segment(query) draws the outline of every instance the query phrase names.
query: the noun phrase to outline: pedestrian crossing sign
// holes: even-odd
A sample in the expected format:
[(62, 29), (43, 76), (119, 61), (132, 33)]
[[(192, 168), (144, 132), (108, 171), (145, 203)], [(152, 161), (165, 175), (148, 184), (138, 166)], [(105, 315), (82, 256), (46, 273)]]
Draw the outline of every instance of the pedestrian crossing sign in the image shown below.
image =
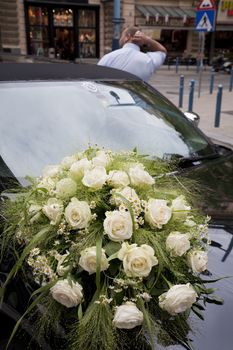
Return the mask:
[(207, 10), (209, 11), (204, 10), (200, 10), (196, 12), (196, 16), (195, 31), (209, 32), (214, 31), (214, 30), (215, 10)]

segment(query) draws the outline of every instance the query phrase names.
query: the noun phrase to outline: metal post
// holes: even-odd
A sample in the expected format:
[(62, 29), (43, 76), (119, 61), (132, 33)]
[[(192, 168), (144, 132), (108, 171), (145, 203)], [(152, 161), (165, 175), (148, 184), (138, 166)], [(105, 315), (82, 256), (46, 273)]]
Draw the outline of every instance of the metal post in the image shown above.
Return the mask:
[(219, 127), (220, 123), (221, 105), (222, 99), (222, 85), (218, 85), (218, 90), (216, 104), (215, 122), (214, 126), (217, 127)]
[(121, 21), (120, 12), (121, 4), (120, 0), (114, 0), (114, 6), (113, 23), (113, 31), (112, 46), (112, 50), (115, 50), (119, 48), (119, 41), (121, 33)]
[(179, 57), (176, 57), (176, 73), (178, 73), (179, 63)]
[(233, 66), (231, 69), (230, 79), (229, 90), (231, 93), (233, 86)]
[(181, 75), (180, 78), (179, 93), (179, 107), (182, 107), (183, 105), (183, 100), (184, 84), (184, 75)]
[(214, 84), (215, 76), (215, 72), (213, 71), (211, 71), (211, 75), (210, 86), (210, 94), (214, 93), (213, 92)]
[(195, 85), (195, 80), (191, 80), (189, 86), (190, 86), (189, 99), (188, 112), (192, 112), (193, 106), (194, 91)]
[(200, 37), (200, 51), (199, 64), (199, 68), (198, 73), (199, 71), (199, 76), (198, 93), (198, 97), (200, 97), (202, 81), (203, 65), (204, 52), (205, 42), (205, 33), (203, 32), (201, 32), (199, 33)]

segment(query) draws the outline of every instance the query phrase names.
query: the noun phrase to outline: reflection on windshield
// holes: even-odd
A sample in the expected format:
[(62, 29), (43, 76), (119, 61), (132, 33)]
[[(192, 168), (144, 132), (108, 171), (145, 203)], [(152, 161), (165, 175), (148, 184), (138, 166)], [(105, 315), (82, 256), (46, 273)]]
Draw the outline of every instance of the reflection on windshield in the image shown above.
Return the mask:
[(176, 108), (158, 94), (153, 93), (139, 82), (132, 82), (122, 83), (116, 82), (100, 83), (79, 81), (81, 82), (33, 82), (1, 84), (0, 102), (1, 108), (1, 138), (0, 143), (1, 155), (7, 165), (18, 178), (27, 175), (38, 176), (45, 165), (58, 163), (65, 156), (94, 145), (115, 150), (131, 150), (136, 147), (140, 153), (163, 158), (165, 154), (179, 154), (184, 157), (188, 157), (191, 153), (207, 152), (209, 146), (205, 139), (190, 124)]

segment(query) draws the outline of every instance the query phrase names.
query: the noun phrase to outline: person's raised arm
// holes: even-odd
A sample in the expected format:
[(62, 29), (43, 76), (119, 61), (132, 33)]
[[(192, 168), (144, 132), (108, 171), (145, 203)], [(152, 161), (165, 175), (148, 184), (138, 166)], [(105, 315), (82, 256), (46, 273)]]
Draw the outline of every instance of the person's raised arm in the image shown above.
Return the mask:
[(144, 34), (143, 32), (140, 31), (136, 32), (131, 41), (139, 46), (147, 45), (149, 51), (154, 52), (152, 51), (157, 51), (164, 52), (166, 55), (167, 51), (166, 48), (161, 44), (157, 41)]

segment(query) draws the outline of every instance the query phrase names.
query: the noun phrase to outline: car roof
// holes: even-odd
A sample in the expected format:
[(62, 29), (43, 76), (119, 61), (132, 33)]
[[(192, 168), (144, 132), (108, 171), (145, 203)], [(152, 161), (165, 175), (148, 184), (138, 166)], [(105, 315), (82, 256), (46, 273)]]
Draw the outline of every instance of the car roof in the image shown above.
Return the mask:
[(85, 80), (131, 80), (135, 81), (136, 80), (140, 81), (141, 79), (134, 75), (124, 71), (107, 67), (101, 66), (94, 64), (90, 64), (80, 63), (76, 64), (72, 63), (0, 63), (0, 81), (14, 81), (37, 80)]

